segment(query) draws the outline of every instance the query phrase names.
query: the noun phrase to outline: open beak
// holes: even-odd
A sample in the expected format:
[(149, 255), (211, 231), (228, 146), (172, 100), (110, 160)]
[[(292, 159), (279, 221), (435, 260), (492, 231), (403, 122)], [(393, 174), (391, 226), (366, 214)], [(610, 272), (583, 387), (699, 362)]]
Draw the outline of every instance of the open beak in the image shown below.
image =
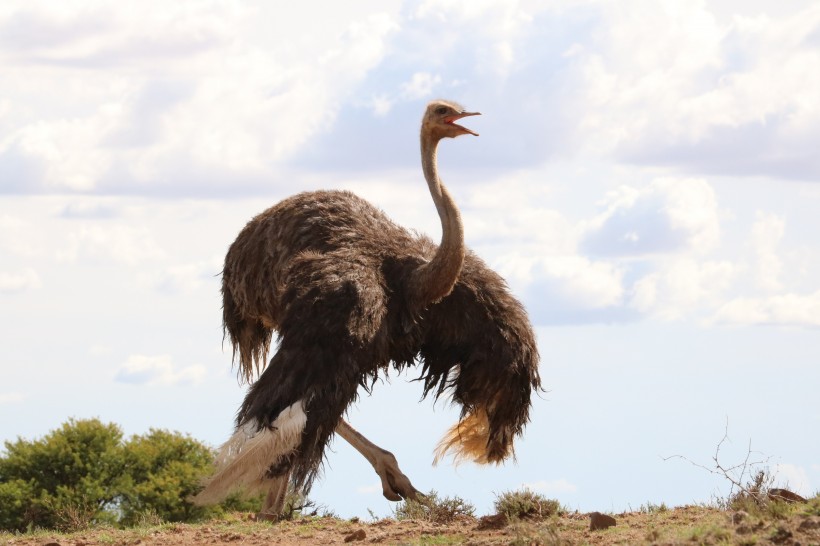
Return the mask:
[(471, 134), (475, 136), (479, 136), (479, 134), (454, 122), (465, 117), (471, 116), (482, 115), (478, 112), (462, 112), (462, 113), (444, 118), (445, 123), (451, 124), (458, 128), (466, 133)]

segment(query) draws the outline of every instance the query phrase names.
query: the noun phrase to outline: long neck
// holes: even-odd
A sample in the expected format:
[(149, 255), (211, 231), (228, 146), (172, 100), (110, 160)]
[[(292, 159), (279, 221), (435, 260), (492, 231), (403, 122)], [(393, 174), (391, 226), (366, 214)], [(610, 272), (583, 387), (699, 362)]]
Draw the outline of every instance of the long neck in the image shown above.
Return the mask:
[(451, 292), (459, 276), (464, 261), (465, 251), (463, 226), (459, 211), (453, 199), (438, 176), (436, 155), (438, 140), (423, 134), (421, 140), (422, 164), (424, 175), (441, 221), (442, 231), (441, 244), (432, 260), (416, 269), (409, 280), (410, 298), (420, 307), (424, 307), (441, 299)]

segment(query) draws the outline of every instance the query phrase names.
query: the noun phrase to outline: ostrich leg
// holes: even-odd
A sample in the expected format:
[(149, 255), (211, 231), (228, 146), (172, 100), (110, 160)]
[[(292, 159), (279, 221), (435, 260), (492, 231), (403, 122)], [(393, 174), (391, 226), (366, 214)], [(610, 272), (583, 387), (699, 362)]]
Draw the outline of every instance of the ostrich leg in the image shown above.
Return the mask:
[(335, 431), (368, 460), (381, 479), (384, 497), (392, 501), (399, 501), (403, 499), (419, 500), (420, 494), (410, 481), (401, 471), (394, 455), (371, 442), (360, 433), (351, 427), (345, 420), (341, 419)]
[(278, 476), (269, 480), (271, 485), (262, 507), (261, 511), (257, 514), (257, 520), (262, 520), (277, 521), (281, 518), (283, 511), (288, 487), (290, 472), (285, 474)]

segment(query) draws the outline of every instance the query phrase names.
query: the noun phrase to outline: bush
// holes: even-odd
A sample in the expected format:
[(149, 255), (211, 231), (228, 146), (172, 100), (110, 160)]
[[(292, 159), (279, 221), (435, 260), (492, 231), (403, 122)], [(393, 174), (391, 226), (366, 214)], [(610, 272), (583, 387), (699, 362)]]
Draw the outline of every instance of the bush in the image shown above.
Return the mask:
[(0, 459), (0, 483), (5, 484), (1, 494), (11, 501), (0, 504), (0, 520), (4, 529), (21, 530), (32, 527), (67, 529), (74, 526), (83, 527), (95, 522), (108, 522), (115, 519), (114, 511), (119, 495), (123, 474), (122, 448), (121, 444), (122, 432), (116, 425), (105, 425), (97, 419), (82, 421), (70, 421), (41, 439), (31, 442), (20, 439), (13, 443), (5, 442), (6, 456)]
[(475, 508), (472, 504), (458, 497), (447, 497), (439, 499), (437, 492), (433, 490), (416, 501), (408, 499), (398, 504), (394, 511), (394, 515), (397, 520), (407, 519), (428, 521), (435, 523), (449, 523), (460, 517), (473, 517)]
[(516, 491), (509, 491), (498, 495), (494, 504), (497, 513), (505, 515), (509, 520), (524, 519), (530, 519), (541, 520), (560, 513), (561, 507), (558, 501), (547, 498), (528, 489), (523, 489)]
[(8, 480), (0, 473), (0, 530), (20, 530), (26, 527), (27, 523), (26, 517), (31, 506), (34, 495), (34, 490), (29, 482), (19, 479), (12, 479)]
[(214, 510), (192, 505), (187, 499), (197, 491), (202, 480), (209, 472), (213, 456), (211, 450), (201, 443), (178, 433), (152, 429), (145, 435), (132, 437), (124, 446), (123, 455), (125, 478), (122, 491), (122, 522), (127, 525), (135, 524), (149, 514), (152, 518), (172, 522), (199, 520)]
[(194, 521), (220, 513), (223, 509), (238, 510), (259, 509), (261, 498), (244, 499), (236, 494), (217, 507), (196, 507), (187, 499), (197, 492), (203, 477), (212, 470), (213, 451), (197, 440), (175, 432), (153, 430), (124, 442), (119, 426), (101, 423), (98, 419), (72, 420), (37, 441), (20, 440), (5, 443), (5, 455), (0, 457), (0, 529), (14, 531), (36, 528), (79, 530), (98, 523), (143, 524), (150, 521)]

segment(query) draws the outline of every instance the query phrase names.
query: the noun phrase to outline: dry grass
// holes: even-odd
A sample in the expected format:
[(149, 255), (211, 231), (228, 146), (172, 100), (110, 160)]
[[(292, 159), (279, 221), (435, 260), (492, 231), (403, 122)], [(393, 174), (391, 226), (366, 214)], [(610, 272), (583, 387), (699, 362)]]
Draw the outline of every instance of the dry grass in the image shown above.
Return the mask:
[(450, 523), (458, 519), (473, 518), (475, 510), (473, 505), (459, 497), (451, 497), (439, 498), (437, 491), (431, 491), (418, 501), (409, 500), (400, 502), (393, 511), (396, 520), (416, 520), (444, 524)]
[(506, 516), (508, 520), (513, 521), (521, 519), (538, 520), (543, 520), (562, 512), (563, 510), (560, 504), (557, 500), (549, 499), (528, 489), (504, 492), (497, 496), (494, 506), (497, 513)]
[[(589, 531), (589, 515), (559, 510), (543, 519), (521, 518), (495, 528), (479, 528), (479, 520), (467, 514), (461, 499), (439, 499), (436, 495), (435, 509), (421, 510), (422, 517), (377, 520), (367, 523), (330, 517), (311, 517), (295, 516), (292, 520), (273, 523), (254, 521), (250, 514), (233, 514), (198, 525), (178, 524), (151, 525), (147, 517), (144, 526), (130, 529), (92, 528), (71, 533), (35, 532), (17, 535), (0, 533), (0, 546), (41, 546), (53, 541), (64, 546), (80, 544), (88, 545), (129, 544), (179, 546), (191, 544), (298, 545), (345, 544), (345, 538), (364, 532), (364, 538), (352, 543), (373, 544), (445, 545), (456, 544), (489, 545), (707, 545), (759, 545), (820, 544), (820, 496), (800, 505), (773, 501), (745, 510), (724, 509), (716, 506), (642, 507), (638, 511), (615, 514), (617, 525), (604, 531)], [(450, 514), (441, 521), (434, 514)]]

